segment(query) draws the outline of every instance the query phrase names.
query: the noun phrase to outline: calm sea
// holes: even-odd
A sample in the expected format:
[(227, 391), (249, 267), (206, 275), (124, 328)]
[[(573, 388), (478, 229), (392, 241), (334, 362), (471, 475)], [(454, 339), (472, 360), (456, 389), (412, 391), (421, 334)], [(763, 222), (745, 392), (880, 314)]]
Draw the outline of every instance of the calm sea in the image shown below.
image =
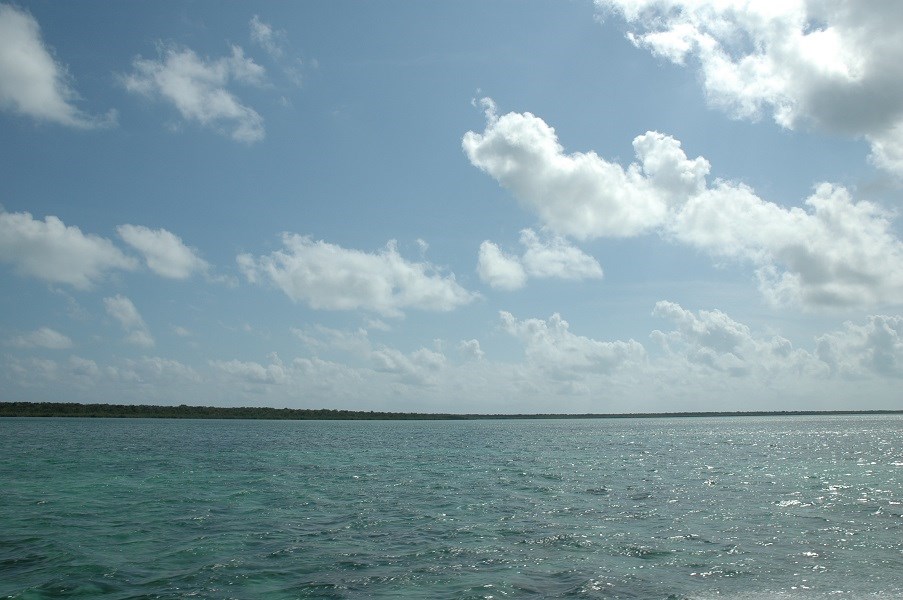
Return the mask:
[(23, 598), (724, 598), (903, 598), (903, 417), (792, 417), (426, 422), (297, 422), (200, 420), (0, 419), (0, 597)]

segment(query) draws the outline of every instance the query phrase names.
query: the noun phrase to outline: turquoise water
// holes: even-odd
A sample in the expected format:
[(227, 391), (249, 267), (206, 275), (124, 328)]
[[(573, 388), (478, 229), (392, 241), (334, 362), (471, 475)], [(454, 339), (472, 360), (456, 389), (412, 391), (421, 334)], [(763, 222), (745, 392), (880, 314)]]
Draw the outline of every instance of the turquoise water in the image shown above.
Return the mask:
[(66, 419), (0, 419), (0, 598), (561, 598), (903, 598), (903, 417), (878, 417), (708, 418), (604, 420), (416, 422), (313, 422)]

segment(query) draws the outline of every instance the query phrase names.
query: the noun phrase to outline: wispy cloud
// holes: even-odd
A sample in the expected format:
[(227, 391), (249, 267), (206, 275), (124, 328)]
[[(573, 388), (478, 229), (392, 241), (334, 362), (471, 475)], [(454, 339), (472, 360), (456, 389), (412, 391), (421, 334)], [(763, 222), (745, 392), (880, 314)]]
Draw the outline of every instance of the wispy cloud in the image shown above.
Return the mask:
[(127, 244), (137, 250), (143, 255), (147, 265), (154, 273), (164, 277), (176, 279), (186, 279), (197, 273), (207, 273), (210, 267), (208, 263), (198, 256), (197, 251), (185, 245), (179, 237), (164, 229), (153, 230), (146, 227), (127, 224), (117, 227), (118, 234)]
[(42, 327), (32, 332), (15, 337), (9, 342), (13, 345), (22, 348), (68, 349), (73, 346), (71, 338), (55, 330), (48, 327)]
[(104, 298), (104, 305), (109, 316), (115, 319), (127, 333), (126, 340), (130, 343), (141, 346), (150, 347), (155, 344), (147, 326), (137, 309), (130, 299), (118, 293), (116, 296)]
[(114, 110), (101, 117), (87, 115), (75, 105), (78, 95), (71, 86), (71, 79), (65, 67), (56, 61), (42, 39), (39, 24), (31, 14), (12, 5), (0, 4), (0, 108), (41, 121), (51, 122), (75, 128), (88, 129), (113, 125), (117, 119)]
[(161, 44), (159, 58), (155, 60), (138, 57), (133, 62), (133, 72), (121, 78), (127, 91), (150, 98), (162, 100), (174, 106), (185, 121), (192, 121), (225, 134), (237, 141), (248, 143), (258, 142), (265, 137), (264, 120), (255, 110), (241, 102), (227, 86), (233, 82), (259, 86), (264, 82), (265, 72), (264, 68), (245, 55), (241, 47), (233, 45), (231, 55), (215, 59), (206, 59), (199, 56), (191, 49)]

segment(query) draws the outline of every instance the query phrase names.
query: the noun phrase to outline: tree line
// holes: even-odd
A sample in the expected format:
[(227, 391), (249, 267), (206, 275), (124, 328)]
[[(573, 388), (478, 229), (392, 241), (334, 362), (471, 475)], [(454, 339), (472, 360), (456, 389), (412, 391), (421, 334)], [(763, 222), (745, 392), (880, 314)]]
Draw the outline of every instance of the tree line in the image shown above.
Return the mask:
[(71, 417), (94, 418), (159, 418), (182, 419), (256, 419), (279, 420), (462, 420), (485, 419), (565, 419), (588, 418), (662, 418), (685, 417), (766, 416), (845, 415), (870, 415), (903, 414), (903, 410), (797, 411), (734, 411), (637, 413), (533, 414), (475, 414), (357, 411), (336, 409), (249, 407), (227, 407), (176, 405), (85, 404), (77, 403), (25, 402), (0, 402), (0, 417)]

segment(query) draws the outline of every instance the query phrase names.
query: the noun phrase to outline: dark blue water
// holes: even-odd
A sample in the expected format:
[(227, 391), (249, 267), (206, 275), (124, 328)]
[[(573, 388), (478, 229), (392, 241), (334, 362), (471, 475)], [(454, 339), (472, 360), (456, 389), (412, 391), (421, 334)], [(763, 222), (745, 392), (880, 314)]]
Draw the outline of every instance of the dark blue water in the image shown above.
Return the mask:
[(423, 422), (307, 422), (63, 419), (0, 419), (0, 597), (25, 598), (548, 598), (571, 597), (608, 598), (903, 598), (903, 417), (835, 417)]

